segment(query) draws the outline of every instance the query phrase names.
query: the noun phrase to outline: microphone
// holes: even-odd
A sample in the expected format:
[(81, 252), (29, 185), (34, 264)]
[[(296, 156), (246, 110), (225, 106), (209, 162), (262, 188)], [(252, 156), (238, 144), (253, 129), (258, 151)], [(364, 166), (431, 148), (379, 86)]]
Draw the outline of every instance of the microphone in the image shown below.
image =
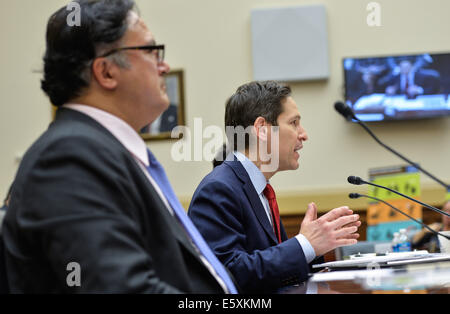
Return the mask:
[(368, 183), (366, 182), (359, 177), (355, 176), (349, 176), (347, 179), (348, 182), (355, 185), (361, 185), (365, 183)]
[(352, 109), (347, 105), (342, 102), (337, 101), (334, 106), (337, 112), (341, 114), (345, 119), (349, 121), (352, 119), (356, 121), (360, 126), (364, 128), (375, 141), (383, 147), (401, 159), (405, 161), (419, 170), (439, 184), (446, 188), (447, 191), (450, 191), (450, 185), (448, 185), (427, 171), (422, 168), (416, 163), (413, 162), (396, 151), (379, 140), (372, 131), (368, 128), (366, 124), (356, 117)]
[(349, 121), (352, 119), (358, 120), (358, 119), (355, 115), (352, 109), (348, 106), (342, 102), (338, 102), (340, 101), (336, 102), (334, 106), (336, 111), (338, 111), (345, 119)]
[(445, 238), (450, 240), (450, 236), (437, 232), (430, 227), (423, 223), (410, 216), (399, 209), (388, 203), (378, 198), (362, 194), (356, 193), (350, 193), (348, 198), (355, 199), (360, 197), (364, 197), (376, 200), (385, 204), (389, 206), (396, 211), (407, 217), (417, 223), (421, 225), (436, 235), (439, 235), (444, 237)]
[(361, 194), (357, 193), (350, 193), (349, 196), (349, 198), (354, 199), (356, 199), (362, 196)]
[(359, 177), (355, 176), (350, 176), (346, 179), (350, 184), (359, 185), (366, 184), (370, 185), (387, 190), (388, 190), (396, 194), (406, 198), (421, 205), (441, 214), (450, 217), (450, 214), (440, 210), (437, 208), (410, 197), (406, 195), (392, 189), (370, 182), (365, 181)]

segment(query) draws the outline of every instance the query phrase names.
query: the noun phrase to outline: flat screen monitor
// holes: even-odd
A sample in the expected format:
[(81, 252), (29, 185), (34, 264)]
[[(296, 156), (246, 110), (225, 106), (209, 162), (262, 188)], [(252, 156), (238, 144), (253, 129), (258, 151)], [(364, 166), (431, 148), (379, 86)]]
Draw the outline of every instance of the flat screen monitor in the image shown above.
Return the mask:
[(363, 121), (405, 120), (446, 116), (450, 115), (450, 100), (448, 96), (450, 92), (450, 53), (441, 53), (437, 54), (423, 54), (380, 57), (348, 58), (343, 58), (343, 64), (345, 80), (345, 101), (354, 111), (357, 117)]

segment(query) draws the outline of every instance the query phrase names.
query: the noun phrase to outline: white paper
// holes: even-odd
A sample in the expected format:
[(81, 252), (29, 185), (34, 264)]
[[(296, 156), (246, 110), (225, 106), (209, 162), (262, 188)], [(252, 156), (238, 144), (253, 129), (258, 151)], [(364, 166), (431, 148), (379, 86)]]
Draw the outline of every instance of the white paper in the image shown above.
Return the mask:
[(348, 260), (329, 262), (321, 264), (313, 265), (313, 268), (320, 268), (329, 267), (333, 268), (342, 267), (365, 267), (371, 264), (384, 264), (392, 261), (407, 260), (424, 258), (434, 256), (426, 251), (415, 251), (411, 252), (389, 253), (382, 256), (366, 256), (358, 258), (355, 258)]

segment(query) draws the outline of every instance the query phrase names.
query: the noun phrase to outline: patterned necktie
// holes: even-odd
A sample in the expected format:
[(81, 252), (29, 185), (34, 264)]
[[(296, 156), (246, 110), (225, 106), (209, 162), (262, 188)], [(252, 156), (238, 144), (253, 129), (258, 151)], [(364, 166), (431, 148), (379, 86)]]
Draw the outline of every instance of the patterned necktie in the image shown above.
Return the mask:
[(270, 184), (267, 184), (266, 187), (263, 192), (268, 201), (271, 211), (274, 231), (279, 243), (281, 243), (280, 224), (280, 218), (278, 205), (276, 200), (276, 196), (274, 191)]
[(164, 170), (160, 163), (156, 159), (154, 155), (147, 149), (150, 165), (147, 169), (150, 175), (156, 182), (162, 191), (174, 212), (193, 242), (201, 253), (208, 261), (214, 269), (216, 273), (225, 283), (230, 293), (234, 294), (238, 293), (230, 277), (224, 267), (211, 250), (203, 238), (186, 213), (174, 192), (171, 186)]

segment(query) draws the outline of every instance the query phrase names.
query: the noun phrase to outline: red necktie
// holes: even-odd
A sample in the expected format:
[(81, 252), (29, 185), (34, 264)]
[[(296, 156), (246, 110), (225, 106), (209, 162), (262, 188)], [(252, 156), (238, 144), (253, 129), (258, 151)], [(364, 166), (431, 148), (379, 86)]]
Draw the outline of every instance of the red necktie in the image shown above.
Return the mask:
[(280, 226), (280, 218), (278, 205), (276, 200), (276, 196), (274, 191), (270, 184), (267, 184), (266, 187), (263, 192), (268, 201), (271, 211), (274, 230), (274, 231), (279, 243), (281, 243)]

